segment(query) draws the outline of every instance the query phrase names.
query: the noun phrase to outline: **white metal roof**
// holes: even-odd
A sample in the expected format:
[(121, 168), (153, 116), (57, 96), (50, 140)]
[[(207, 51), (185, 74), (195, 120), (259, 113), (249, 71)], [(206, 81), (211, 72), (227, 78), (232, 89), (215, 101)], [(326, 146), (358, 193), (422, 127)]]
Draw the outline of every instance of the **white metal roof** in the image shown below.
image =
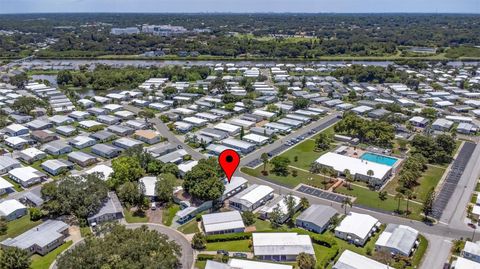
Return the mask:
[(374, 172), (373, 178), (378, 178), (382, 179), (391, 171), (391, 167), (389, 166), (373, 162), (338, 154), (329, 152), (317, 158), (316, 162), (327, 166), (331, 167), (337, 171), (343, 171), (348, 168), (352, 175), (359, 174), (364, 176), (368, 176), (368, 171), (371, 170)]
[(480, 263), (478, 263), (462, 257), (458, 257), (457, 260), (452, 263), (452, 267), (450, 268), (457, 269), (480, 269)]
[(253, 247), (255, 256), (268, 255), (297, 255), (302, 252), (314, 255), (315, 254), (311, 240), (310, 235), (300, 235), (296, 233), (252, 233), (253, 243)]
[(0, 216), (7, 216), (19, 209), (23, 209), (27, 207), (18, 201), (13, 199), (10, 200), (6, 200), (0, 203)]
[(103, 178), (104, 180), (108, 179), (111, 173), (113, 173), (113, 169), (112, 168), (108, 166), (103, 164), (99, 164), (85, 172), (85, 173), (90, 174), (97, 172), (103, 174)]
[(249, 260), (239, 259), (230, 259), (228, 263), (228, 264), (231, 268), (240, 269), (288, 269), (292, 269), (292, 266), (283, 264), (275, 263), (262, 262)]
[(237, 211), (230, 211), (228, 212), (224, 212), (202, 215), (202, 219), (205, 232), (214, 232), (227, 230), (234, 229), (244, 228), (245, 226), (243, 222), (241, 214)]
[(146, 177), (144, 177), (139, 180), (144, 186), (144, 190), (143, 190), (145, 195), (148, 196), (152, 197), (155, 196), (155, 188), (157, 180), (157, 178), (156, 177), (148, 176)]
[(335, 229), (335, 230), (343, 233), (352, 234), (360, 238), (365, 239), (368, 237), (371, 231), (379, 221), (375, 218), (369, 215), (352, 212), (344, 218), (340, 224)]
[(394, 268), (381, 263), (366, 257), (353, 252), (349, 250), (345, 250), (340, 257), (336, 263), (333, 267), (333, 269), (366, 269), (364, 268), (373, 269), (394, 269)]

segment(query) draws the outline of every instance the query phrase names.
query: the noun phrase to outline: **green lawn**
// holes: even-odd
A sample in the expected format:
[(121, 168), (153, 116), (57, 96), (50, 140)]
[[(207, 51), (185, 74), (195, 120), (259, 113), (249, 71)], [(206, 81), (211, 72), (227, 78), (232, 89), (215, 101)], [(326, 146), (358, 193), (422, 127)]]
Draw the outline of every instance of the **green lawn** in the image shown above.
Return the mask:
[[(446, 170), (446, 168), (435, 166), (428, 165), (427, 170), (423, 173), (422, 177), (418, 181), (419, 185), (414, 188), (414, 192), (416, 193), (416, 201), (423, 201), (427, 195), (429, 190), (433, 187), (435, 188), (438, 184)], [(395, 194), (399, 183), (398, 180), (398, 175), (393, 179), (392, 179), (384, 189), (391, 194)]]
[[(318, 152), (314, 151), (315, 147), (315, 140), (308, 139), (299, 144), (285, 152), (280, 155), (286, 157), (291, 161), (290, 165), (306, 170), (309, 170), (312, 163), (327, 151)], [(295, 162), (295, 156), (297, 156), (297, 162)]]
[(54, 261), (59, 254), (60, 254), (73, 244), (73, 241), (68, 241), (51, 252), (44, 256), (37, 255), (33, 255), (31, 258), (32, 260), (31, 269), (48, 269), (50, 266)]
[[(309, 172), (306, 172), (302, 170), (294, 169), (298, 172), (296, 177), (292, 176), (291, 171), (295, 168), (290, 168), (290, 172), (288, 176), (278, 176), (270, 172), (267, 176), (262, 176), (263, 165), (255, 169), (253, 169), (246, 167), (241, 168), (241, 171), (250, 175), (270, 181), (278, 184), (284, 186), (292, 188), (296, 187), (298, 184), (302, 183), (318, 187), (319, 188), (323, 188), (323, 177), (317, 174), (313, 174)], [(270, 171), (271, 168), (270, 165), (267, 165), (267, 171)]]
[(208, 251), (224, 250), (229, 251), (245, 252), (249, 252), (252, 250), (249, 248), (250, 240), (246, 239), (248, 240), (239, 240), (223, 242), (219, 242), (207, 243), (206, 248), (207, 252)]
[(0, 236), (0, 241), (2, 241), (7, 238), (13, 238), (38, 225), (42, 222), (41, 220), (37, 221), (31, 221), (29, 215), (27, 215), (18, 219), (8, 222), (7, 227), (7, 234), (5, 235)]
[[(370, 208), (393, 212), (397, 210), (398, 205), (398, 201), (394, 199), (395, 198), (390, 196), (385, 200), (383, 201), (378, 198), (378, 192), (356, 186), (352, 186), (352, 190), (349, 190), (343, 186), (336, 189), (336, 192), (351, 196), (357, 197), (354, 203), (360, 205), (365, 206)], [(412, 213), (405, 217), (417, 220), (421, 220), (422, 218), (420, 215), (422, 206), (411, 201), (409, 203), (409, 210)], [(406, 202), (404, 199), (400, 204), (400, 210), (406, 210)]]
[(195, 263), (195, 268), (200, 269), (204, 269), (206, 266), (206, 262), (208, 261), (198, 261), (198, 259)]
[(422, 201), (424, 201), (425, 200), (427, 196), (429, 191), (432, 187), (435, 188), (445, 172), (446, 169), (438, 167), (430, 166), (428, 166), (428, 168), (423, 174), (419, 181), (420, 185), (419, 186), (415, 188), (415, 192), (417, 195), (417, 201), (418, 199)]
[(198, 232), (199, 232), (198, 224), (196, 220), (195, 219), (183, 225), (178, 228), (179, 231), (185, 234), (192, 234)]
[(475, 190), (475, 191), (480, 192), (480, 182), (478, 183), (477, 184)]
[(168, 207), (169, 208), (164, 208), (162, 214), (162, 221), (164, 225), (169, 226), (172, 224), (173, 219), (175, 216), (175, 215), (180, 209), (179, 205), (175, 204), (173, 204)]
[(148, 222), (148, 218), (145, 213), (138, 215), (137, 212), (133, 212), (127, 209), (125, 209), (124, 212), (125, 218), (128, 223), (144, 223)]
[(256, 231), (260, 231), (271, 230), (271, 225), (269, 221), (262, 220), (257, 218), (255, 221), (256, 222), (252, 225), (256, 227)]

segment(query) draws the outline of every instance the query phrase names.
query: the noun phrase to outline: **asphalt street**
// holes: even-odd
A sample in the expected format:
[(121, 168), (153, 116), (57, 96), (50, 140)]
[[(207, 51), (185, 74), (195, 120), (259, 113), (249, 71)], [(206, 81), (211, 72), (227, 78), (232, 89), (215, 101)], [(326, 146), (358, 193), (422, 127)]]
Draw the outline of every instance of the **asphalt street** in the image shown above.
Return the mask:
[(166, 235), (172, 240), (176, 242), (180, 246), (182, 250), (182, 255), (180, 259), (183, 269), (188, 269), (193, 268), (195, 255), (190, 243), (180, 232), (174, 229), (159, 224), (141, 223), (136, 224), (125, 224), (127, 228), (131, 228), (133, 229), (138, 228), (145, 225), (150, 229)]

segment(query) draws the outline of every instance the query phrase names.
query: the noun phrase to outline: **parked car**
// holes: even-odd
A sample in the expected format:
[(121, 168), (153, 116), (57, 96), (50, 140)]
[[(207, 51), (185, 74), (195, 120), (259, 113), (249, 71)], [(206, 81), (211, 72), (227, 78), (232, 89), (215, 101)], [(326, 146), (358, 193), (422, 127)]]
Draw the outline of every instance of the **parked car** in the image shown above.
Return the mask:
[(247, 258), (247, 254), (245, 253), (233, 253), (233, 257), (243, 258)]
[(217, 254), (221, 254), (225, 256), (229, 256), (229, 252), (225, 250), (217, 250)]
[(157, 203), (153, 202), (151, 204), (151, 210), (156, 210), (156, 204)]

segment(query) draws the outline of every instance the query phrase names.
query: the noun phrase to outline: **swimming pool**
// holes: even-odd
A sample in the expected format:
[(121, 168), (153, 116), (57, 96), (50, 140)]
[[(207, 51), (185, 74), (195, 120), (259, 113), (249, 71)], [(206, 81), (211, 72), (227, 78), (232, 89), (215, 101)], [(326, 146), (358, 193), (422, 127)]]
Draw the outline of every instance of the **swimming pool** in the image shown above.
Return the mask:
[(360, 159), (377, 163), (389, 166), (394, 166), (398, 159), (391, 157), (386, 156), (368, 152), (366, 153), (364, 153), (360, 158)]

